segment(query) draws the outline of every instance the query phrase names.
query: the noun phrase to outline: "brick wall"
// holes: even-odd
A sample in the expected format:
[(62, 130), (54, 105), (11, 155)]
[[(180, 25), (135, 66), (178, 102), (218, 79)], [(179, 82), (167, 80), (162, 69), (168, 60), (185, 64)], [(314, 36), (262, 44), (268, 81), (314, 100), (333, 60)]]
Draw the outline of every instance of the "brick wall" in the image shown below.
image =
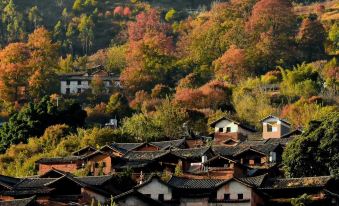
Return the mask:
[(69, 172), (71, 173), (77, 171), (78, 167), (78, 165), (77, 163), (73, 163), (55, 164), (44, 164), (40, 163), (39, 166), (39, 175), (41, 175), (45, 173), (54, 168), (65, 172)]

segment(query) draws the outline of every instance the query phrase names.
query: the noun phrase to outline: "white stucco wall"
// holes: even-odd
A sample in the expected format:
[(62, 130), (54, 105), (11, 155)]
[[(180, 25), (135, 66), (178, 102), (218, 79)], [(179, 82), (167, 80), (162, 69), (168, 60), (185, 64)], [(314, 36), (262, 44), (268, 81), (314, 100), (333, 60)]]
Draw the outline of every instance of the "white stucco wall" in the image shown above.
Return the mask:
[(151, 182), (147, 184), (142, 187), (138, 188), (137, 191), (143, 194), (150, 194), (152, 199), (158, 200), (159, 194), (164, 194), (164, 200), (171, 200), (172, 198), (172, 192), (170, 188), (166, 185), (160, 182), (157, 179), (153, 179), (152, 182)]
[[(248, 187), (234, 180), (231, 180), (231, 181), (219, 188), (217, 192), (217, 199), (221, 200), (224, 199), (224, 194), (230, 194), (230, 199), (233, 200), (231, 199), (237, 200), (238, 198), (238, 194), (243, 194), (243, 199), (251, 199), (251, 188)], [(250, 204), (251, 203), (247, 204), (250, 205)]]
[(118, 201), (118, 203), (117, 201), (118, 205), (123, 206), (147, 206), (149, 205), (139, 199), (135, 197), (131, 196), (127, 198), (123, 201)]
[(70, 81), (70, 83), (71, 84), (67, 85), (67, 81), (61, 81), (61, 88), (60, 90), (61, 94), (66, 94), (66, 89), (69, 88), (70, 88), (70, 93), (73, 94), (77, 93), (78, 88), (79, 89), (82, 89), (82, 93), (85, 90), (89, 89), (90, 85), (89, 85), (88, 81), (84, 80), (82, 82), (81, 80), (81, 85), (78, 85), (78, 81)]
[(180, 206), (207, 206), (209, 205), (208, 200), (208, 198), (181, 198), (180, 201)]
[(229, 132), (238, 132), (238, 125), (237, 125), (230, 121), (226, 120), (222, 120), (216, 124), (215, 127), (215, 132), (219, 132), (219, 128), (223, 128), (224, 133), (226, 133), (226, 129), (227, 127), (231, 127), (231, 131)]

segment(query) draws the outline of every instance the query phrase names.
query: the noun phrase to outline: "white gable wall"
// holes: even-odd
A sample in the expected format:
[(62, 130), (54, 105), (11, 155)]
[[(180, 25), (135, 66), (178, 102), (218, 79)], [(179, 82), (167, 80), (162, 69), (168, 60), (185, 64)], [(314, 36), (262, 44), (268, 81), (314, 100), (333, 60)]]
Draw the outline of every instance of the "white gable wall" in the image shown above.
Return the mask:
[[(251, 199), (251, 188), (248, 187), (234, 180), (231, 180), (231, 181), (227, 183), (218, 189), (217, 194), (217, 199), (221, 200), (224, 199), (224, 194), (230, 194), (230, 199), (233, 200), (231, 199), (237, 200), (238, 198), (238, 194), (243, 194), (243, 199)], [(250, 204), (251, 203), (247, 204), (250, 205)]]
[(218, 122), (215, 126), (215, 132), (219, 132), (219, 128), (223, 128), (224, 134), (226, 131), (226, 129), (227, 127), (231, 127), (231, 132), (238, 132), (238, 125), (233, 122), (226, 120), (222, 120)]
[(172, 193), (171, 188), (170, 188), (166, 185), (160, 182), (156, 179), (153, 179), (152, 182), (149, 183), (137, 189), (137, 191), (143, 194), (150, 194), (152, 199), (158, 200), (159, 194), (164, 194), (164, 200), (171, 200), (172, 198)]

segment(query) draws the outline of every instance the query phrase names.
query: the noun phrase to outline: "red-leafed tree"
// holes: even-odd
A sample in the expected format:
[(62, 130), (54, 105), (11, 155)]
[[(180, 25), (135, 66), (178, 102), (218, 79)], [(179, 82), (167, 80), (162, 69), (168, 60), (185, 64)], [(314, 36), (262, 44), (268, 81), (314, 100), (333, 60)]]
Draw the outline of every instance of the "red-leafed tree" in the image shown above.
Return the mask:
[(22, 43), (12, 43), (0, 51), (0, 98), (5, 100), (14, 102), (19, 100), (27, 95), (26, 94), (27, 84), (28, 78), (31, 72), (31, 68), (29, 66), (30, 53), (28, 48), (26, 44)]
[(142, 90), (149, 92), (157, 84), (164, 83), (173, 77), (170, 75), (173, 67), (174, 59), (174, 46), (171, 34), (170, 36), (170, 25), (161, 21), (159, 13), (154, 9), (150, 9), (149, 11), (141, 13), (137, 16), (136, 21), (128, 23), (129, 43), (129, 49), (127, 53), (127, 68), (122, 73), (120, 78), (126, 92), (129, 97), (133, 97), (137, 91)]
[(237, 48), (236, 46), (232, 45), (221, 57), (214, 61), (215, 76), (220, 79), (226, 79), (230, 82), (232, 83), (236, 83), (244, 79), (248, 76), (249, 76), (249, 72), (248, 68), (246, 64), (246, 60), (245, 51), (242, 49)]

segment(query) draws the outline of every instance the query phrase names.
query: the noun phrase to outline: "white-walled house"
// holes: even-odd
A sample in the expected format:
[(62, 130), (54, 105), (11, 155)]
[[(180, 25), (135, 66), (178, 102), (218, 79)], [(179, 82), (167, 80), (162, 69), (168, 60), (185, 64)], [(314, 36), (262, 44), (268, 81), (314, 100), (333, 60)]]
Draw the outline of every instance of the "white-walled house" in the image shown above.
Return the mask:
[(261, 120), (263, 128), (263, 129), (262, 135), (263, 139), (277, 138), (280, 138), (289, 133), (290, 133), (291, 128), (291, 124), (287, 121), (283, 119), (270, 115)]
[(87, 71), (81, 72), (68, 73), (60, 75), (60, 93), (63, 94), (68, 95), (75, 94), (79, 94), (91, 89), (91, 83), (92, 79), (96, 76), (100, 78), (103, 82), (104, 85), (108, 92), (112, 88), (116, 87), (120, 87), (120, 81), (118, 76), (115, 76), (104, 70), (103, 70), (102, 66), (98, 66), (94, 68), (91, 68), (93, 69)]
[[(221, 183), (216, 186), (216, 190), (217, 196), (215, 202), (209, 205), (228, 206), (254, 206), (263, 205), (264, 202), (262, 198), (257, 194), (255, 190), (256, 184), (260, 185), (263, 180), (265, 176), (258, 176), (258, 178), (232, 178)], [(250, 181), (246, 181), (247, 179), (251, 179)]]
[(236, 143), (240, 141), (243, 141), (248, 136), (256, 132), (256, 129), (243, 123), (236, 121), (226, 117), (223, 117), (211, 123), (210, 126), (214, 128), (214, 143), (217, 144), (229, 144)]
[(141, 184), (136, 186), (135, 189), (142, 194), (143, 194), (150, 197), (155, 200), (162, 201), (171, 201), (172, 199), (172, 188), (166, 183), (160, 179), (161, 178), (156, 175), (153, 175), (145, 182)]

